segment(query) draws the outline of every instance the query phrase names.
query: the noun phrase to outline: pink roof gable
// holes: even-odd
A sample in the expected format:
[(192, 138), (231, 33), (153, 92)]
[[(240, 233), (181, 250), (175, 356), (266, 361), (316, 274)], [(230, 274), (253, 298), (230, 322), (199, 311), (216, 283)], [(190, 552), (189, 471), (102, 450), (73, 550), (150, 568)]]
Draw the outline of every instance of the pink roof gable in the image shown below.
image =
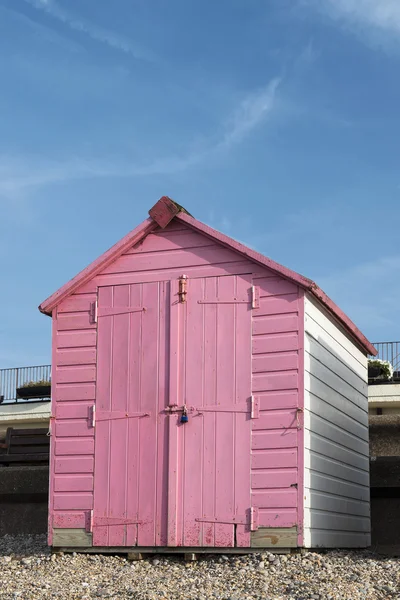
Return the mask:
[(54, 293), (39, 306), (39, 310), (44, 313), (50, 315), (55, 307), (63, 300), (113, 262), (129, 248), (142, 240), (157, 227), (166, 227), (171, 220), (175, 218), (183, 222), (192, 228), (253, 261), (274, 271), (283, 277), (294, 282), (317, 298), (340, 323), (368, 354), (376, 355), (377, 351), (374, 347), (349, 318), (313, 281), (289, 269), (206, 225), (189, 215), (185, 209), (167, 197), (162, 197), (149, 212), (151, 216), (67, 283)]
[(60, 302), (73, 293), (81, 286), (92, 279), (93, 277), (108, 266), (133, 245), (139, 242), (158, 226), (156, 222), (150, 218), (148, 218), (103, 254), (84, 269), (39, 305), (39, 309), (43, 314), (51, 315), (52, 311)]

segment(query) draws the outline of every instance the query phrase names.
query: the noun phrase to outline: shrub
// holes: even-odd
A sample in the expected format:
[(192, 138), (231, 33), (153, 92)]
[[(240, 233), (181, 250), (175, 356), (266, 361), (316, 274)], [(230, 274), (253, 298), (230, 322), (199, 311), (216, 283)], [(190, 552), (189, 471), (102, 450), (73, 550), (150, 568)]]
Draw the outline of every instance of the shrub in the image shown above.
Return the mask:
[(388, 380), (393, 377), (393, 367), (389, 361), (383, 361), (379, 359), (368, 359), (368, 367), (375, 368), (380, 368), (380, 375), (377, 377), (381, 379)]
[(29, 387), (33, 387), (50, 386), (51, 384), (52, 383), (48, 380), (46, 380), (42, 379), (44, 380), (34, 381), (30, 381), (20, 385), (20, 387), (25, 387), (23, 388)]

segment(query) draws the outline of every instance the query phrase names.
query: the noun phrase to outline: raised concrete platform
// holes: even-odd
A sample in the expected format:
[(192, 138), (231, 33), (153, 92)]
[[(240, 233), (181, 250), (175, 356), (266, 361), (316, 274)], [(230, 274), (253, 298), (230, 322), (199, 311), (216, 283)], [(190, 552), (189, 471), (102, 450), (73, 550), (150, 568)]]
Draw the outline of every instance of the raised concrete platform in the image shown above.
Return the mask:
[(48, 427), (51, 411), (51, 402), (40, 401), (36, 402), (31, 401), (12, 404), (0, 404), (0, 438), (3, 438), (8, 427), (20, 428), (24, 428)]
[[(385, 384), (369, 385), (368, 388), (368, 405), (371, 413), (371, 409), (382, 408), (384, 414), (400, 414), (400, 383), (393, 383), (389, 382)], [(376, 410), (372, 412), (376, 415)]]

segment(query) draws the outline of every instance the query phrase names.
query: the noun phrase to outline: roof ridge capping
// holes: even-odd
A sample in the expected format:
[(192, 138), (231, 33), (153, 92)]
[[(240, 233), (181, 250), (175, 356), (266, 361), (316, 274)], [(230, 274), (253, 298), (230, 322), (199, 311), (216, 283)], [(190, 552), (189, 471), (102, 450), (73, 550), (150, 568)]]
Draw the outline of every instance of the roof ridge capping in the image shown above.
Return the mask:
[(176, 218), (203, 234), (217, 241), (221, 244), (239, 253), (252, 261), (272, 270), (283, 277), (292, 281), (313, 295), (336, 319), (359, 345), (370, 355), (376, 355), (377, 351), (351, 320), (325, 293), (315, 282), (255, 251), (224, 234), (195, 219), (183, 206), (166, 196), (162, 196), (158, 201), (149, 211), (149, 218), (143, 222), (48, 298), (39, 306), (39, 310), (47, 315), (51, 315), (53, 309), (64, 299), (123, 254), (128, 248), (141, 241), (150, 233), (159, 227), (163, 229), (175, 218)]
[(184, 207), (173, 200), (167, 196), (162, 196), (156, 204), (149, 210), (148, 214), (160, 227), (164, 229), (173, 219), (176, 216), (181, 212), (182, 212), (190, 216), (192, 216)]

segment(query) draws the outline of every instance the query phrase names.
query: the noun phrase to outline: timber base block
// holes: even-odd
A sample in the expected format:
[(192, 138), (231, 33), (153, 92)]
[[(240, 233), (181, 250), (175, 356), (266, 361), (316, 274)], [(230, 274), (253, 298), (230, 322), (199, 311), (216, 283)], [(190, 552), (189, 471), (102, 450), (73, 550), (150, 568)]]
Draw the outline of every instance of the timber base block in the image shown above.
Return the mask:
[(133, 561), (139, 561), (143, 560), (143, 554), (139, 552), (128, 552), (127, 557), (128, 560)]
[(274, 553), (288, 553), (298, 549), (297, 540), (297, 527), (287, 528), (261, 528), (251, 533), (250, 547), (184, 547), (180, 546), (174, 547), (107, 547), (93, 546), (92, 539), (92, 533), (88, 533), (85, 529), (53, 529), (53, 551), (110, 554), (126, 554), (130, 560), (141, 560), (143, 554), (177, 554), (184, 555), (185, 560), (196, 560), (198, 554), (245, 554), (259, 552), (266, 549)]

